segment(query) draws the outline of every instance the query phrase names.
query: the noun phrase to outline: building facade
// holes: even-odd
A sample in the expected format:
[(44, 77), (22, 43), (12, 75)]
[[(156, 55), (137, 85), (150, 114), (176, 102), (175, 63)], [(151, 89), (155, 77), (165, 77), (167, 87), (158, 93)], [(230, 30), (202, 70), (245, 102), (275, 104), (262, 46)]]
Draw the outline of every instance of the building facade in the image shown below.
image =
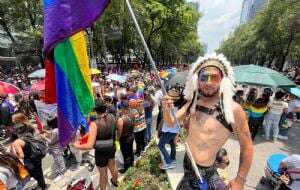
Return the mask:
[(244, 0), (243, 2), (241, 15), (240, 20), (240, 22), (241, 24), (246, 23), (254, 19), (256, 19), (255, 18), (259, 12), (261, 10), (268, 4), (269, 0)]

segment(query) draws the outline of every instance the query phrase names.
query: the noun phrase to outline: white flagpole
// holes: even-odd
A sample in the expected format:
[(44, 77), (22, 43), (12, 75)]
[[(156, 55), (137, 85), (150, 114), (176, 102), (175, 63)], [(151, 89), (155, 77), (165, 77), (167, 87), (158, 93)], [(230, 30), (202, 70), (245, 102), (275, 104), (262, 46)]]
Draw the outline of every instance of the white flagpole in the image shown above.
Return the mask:
[[(130, 13), (135, 25), (141, 39), (146, 52), (149, 59), (151, 65), (154, 70), (156, 76), (158, 80), (164, 95), (168, 94), (167, 93), (165, 88), (160, 78), (157, 68), (150, 51), (146, 42), (144, 38), (143, 34), (137, 21), (129, 0), (125, 0)], [(199, 172), (190, 150), (187, 144), (188, 143), (185, 143), (185, 147), (192, 164), (194, 170), (196, 175), (199, 179), (202, 184), (203, 182), (203, 180), (201, 175), (200, 172)], [(172, 114), (175, 119), (178, 126), (180, 126), (178, 120), (176, 119), (174, 109), (172, 109)]]

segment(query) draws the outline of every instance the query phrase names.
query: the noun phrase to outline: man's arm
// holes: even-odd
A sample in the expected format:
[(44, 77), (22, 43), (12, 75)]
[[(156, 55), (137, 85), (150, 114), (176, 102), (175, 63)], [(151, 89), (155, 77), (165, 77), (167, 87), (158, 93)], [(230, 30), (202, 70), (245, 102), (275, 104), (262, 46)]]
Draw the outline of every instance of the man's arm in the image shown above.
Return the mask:
[(124, 123), (122, 118), (119, 118), (117, 122), (117, 140), (119, 140), (122, 134), (123, 128), (123, 123)]
[(241, 106), (235, 103), (234, 108), (234, 113), (235, 123), (233, 126), (236, 135), (239, 141), (240, 145), (240, 158), (239, 167), (237, 175), (235, 179), (236, 182), (244, 184), (244, 182), (245, 182), (252, 163), (253, 155), (253, 146), (249, 129), (248, 124), (245, 113)]

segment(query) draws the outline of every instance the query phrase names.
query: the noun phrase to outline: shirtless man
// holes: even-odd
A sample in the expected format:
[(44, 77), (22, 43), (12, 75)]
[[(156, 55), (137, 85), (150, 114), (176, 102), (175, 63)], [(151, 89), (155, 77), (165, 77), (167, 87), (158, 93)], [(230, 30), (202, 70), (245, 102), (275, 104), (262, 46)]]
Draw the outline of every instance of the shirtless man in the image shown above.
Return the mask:
[[(189, 122), (188, 136), (186, 140), (191, 152), (193, 158), (197, 165), (199, 171), (202, 176), (209, 184), (209, 190), (221, 189), (242, 190), (245, 184), (248, 172), (252, 163), (253, 151), (253, 147), (245, 113), (240, 105), (232, 100), (234, 93), (234, 86), (233, 70), (229, 63), (223, 55), (217, 55), (213, 55), (199, 58), (190, 70), (184, 93), (185, 97), (188, 101), (181, 109), (176, 112), (176, 117), (179, 122), (186, 120)], [(213, 165), (215, 161), (217, 153), (227, 140), (232, 132), (236, 135), (240, 145), (240, 159), (239, 168), (236, 177), (230, 181), (227, 188), (218, 175), (216, 169)], [(176, 190), (181, 190), (198, 189), (198, 180), (193, 169), (189, 156), (186, 154), (184, 160), (184, 176)], [(170, 127), (174, 126), (175, 120), (170, 111), (173, 105), (173, 99), (166, 95), (162, 101), (164, 117), (166, 124)]]

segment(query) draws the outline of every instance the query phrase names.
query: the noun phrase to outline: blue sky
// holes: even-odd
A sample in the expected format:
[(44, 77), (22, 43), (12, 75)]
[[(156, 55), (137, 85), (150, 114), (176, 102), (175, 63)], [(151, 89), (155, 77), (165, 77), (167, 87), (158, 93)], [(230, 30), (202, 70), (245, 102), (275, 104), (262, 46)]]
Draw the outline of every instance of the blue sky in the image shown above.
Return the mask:
[(240, 16), (242, 5), (243, 0), (188, 0), (191, 1), (200, 1), (200, 10), (202, 14), (198, 27), (199, 36), (202, 42), (206, 43), (208, 47), (207, 49), (207, 53), (213, 53), (215, 49), (219, 47), (221, 41), (227, 38), (230, 32), (234, 30), (234, 29), (239, 23)]

